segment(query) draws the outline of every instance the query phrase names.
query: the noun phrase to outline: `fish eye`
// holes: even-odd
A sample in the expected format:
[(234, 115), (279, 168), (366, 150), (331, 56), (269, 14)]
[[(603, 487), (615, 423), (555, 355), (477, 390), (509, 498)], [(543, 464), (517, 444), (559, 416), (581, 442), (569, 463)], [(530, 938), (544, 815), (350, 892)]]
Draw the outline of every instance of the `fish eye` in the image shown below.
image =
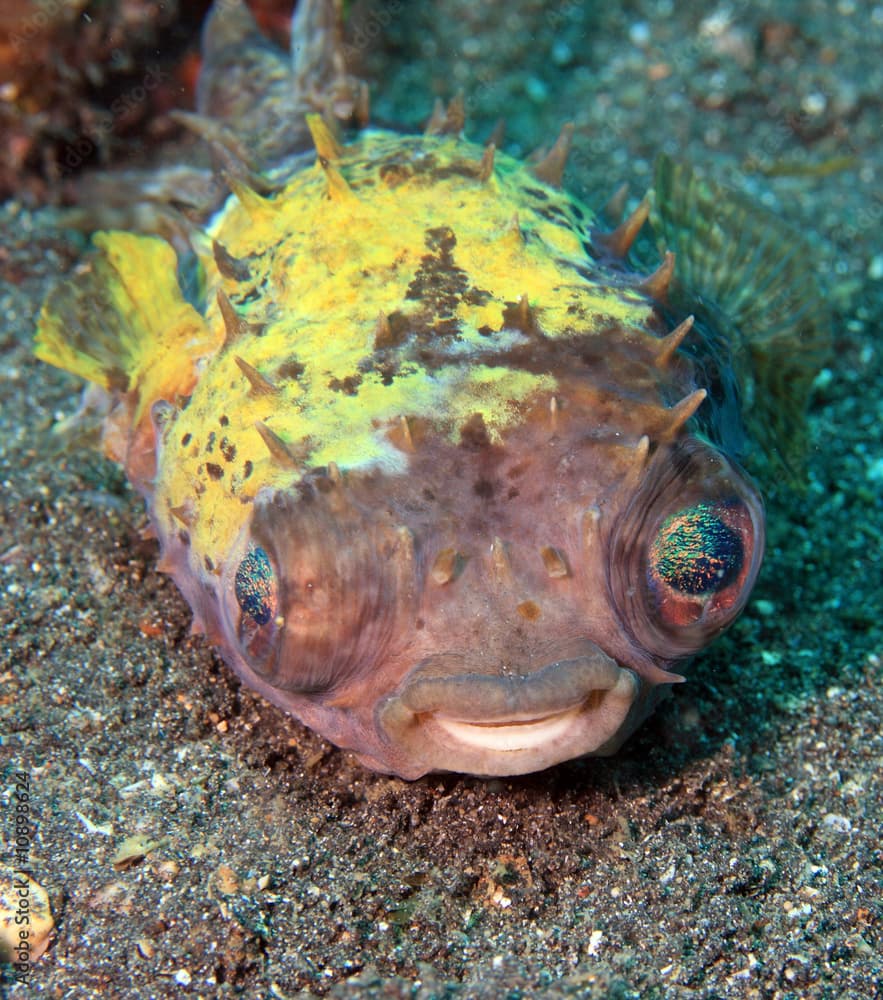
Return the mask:
[(727, 597), (734, 588), (739, 589), (747, 552), (752, 548), (751, 523), (741, 501), (734, 499), (716, 503), (700, 502), (669, 515), (662, 522), (648, 550), (647, 581), (650, 597), (661, 619), (673, 626), (686, 626), (716, 610), (725, 611), (734, 602)]
[(655, 456), (644, 480), (621, 515), (612, 534), (608, 570), (609, 593), (622, 622), (638, 644), (654, 656), (673, 660), (697, 652), (733, 622), (746, 604), (761, 564), (764, 540), (763, 508), (760, 498), (749, 482), (718, 452), (693, 438)]
[(278, 578), (271, 559), (266, 551), (260, 546), (251, 546), (238, 565), (234, 578), (233, 587), (238, 610), (237, 638), (243, 650), (254, 663), (264, 659), (272, 644), (276, 628), (276, 620), (278, 613)]

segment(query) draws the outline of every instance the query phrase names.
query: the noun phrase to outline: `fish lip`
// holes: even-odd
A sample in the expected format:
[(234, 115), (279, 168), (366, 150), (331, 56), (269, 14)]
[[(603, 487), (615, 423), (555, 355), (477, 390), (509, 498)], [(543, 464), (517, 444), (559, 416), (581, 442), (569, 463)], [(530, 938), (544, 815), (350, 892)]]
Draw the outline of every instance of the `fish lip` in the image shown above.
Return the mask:
[(617, 663), (592, 643), (586, 643), (582, 655), (556, 661), (525, 675), (489, 675), (480, 673), (438, 674), (439, 664), (431, 659), (417, 666), (394, 694), (378, 706), (377, 723), (392, 756), (407, 763), (410, 778), (431, 771), (454, 771), (487, 776), (506, 776), (536, 771), (578, 756), (613, 753), (641, 719), (642, 681), (634, 671)]

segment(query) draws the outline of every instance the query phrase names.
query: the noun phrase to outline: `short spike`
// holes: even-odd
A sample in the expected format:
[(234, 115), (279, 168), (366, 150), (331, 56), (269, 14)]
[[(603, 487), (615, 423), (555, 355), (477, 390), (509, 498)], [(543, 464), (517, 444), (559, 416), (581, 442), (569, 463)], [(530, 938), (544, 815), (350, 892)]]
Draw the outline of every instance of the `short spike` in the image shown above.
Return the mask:
[(214, 260), (219, 272), (223, 277), (240, 282), (247, 281), (250, 277), (250, 270), (247, 261), (234, 257), (221, 243), (212, 239), (212, 249)]
[(514, 213), (499, 238), (503, 241), (510, 244), (513, 248), (522, 246), (525, 242), (525, 238), (519, 222), (518, 214)]
[(581, 530), (582, 542), (584, 553), (588, 554), (597, 544), (601, 514), (600, 508), (596, 505), (592, 505), (583, 512), (581, 520)]
[(487, 140), (488, 145), (492, 144), (498, 149), (502, 146), (505, 136), (505, 119), (499, 118), (495, 124), (493, 129)]
[(649, 214), (650, 204), (648, 199), (644, 198), (632, 213), (615, 229), (608, 233), (600, 234), (595, 237), (596, 242), (600, 243), (607, 251), (616, 257), (623, 258), (627, 255), (633, 243)]
[(450, 101), (446, 113), (446, 125), (445, 130), (446, 134), (450, 134), (458, 136), (462, 134), (465, 124), (466, 116), (464, 94), (460, 92)]
[(237, 365), (250, 384), (250, 393), (259, 396), (265, 396), (279, 393), (279, 388), (271, 381), (264, 376), (255, 368), (238, 355), (233, 358)]
[(393, 337), (391, 327), (386, 313), (381, 310), (379, 314), (375, 325), (374, 340), (374, 349), (378, 350), (393, 346)]
[(413, 534), (405, 525), (400, 525), (395, 528), (394, 537), (393, 559), (400, 573), (409, 577), (411, 576), (415, 560), (415, 543)]
[(659, 341), (658, 350), (655, 360), (656, 367), (662, 369), (669, 366), (681, 344), (690, 332), (694, 323), (694, 316), (690, 315), (665, 337)]
[(644, 472), (649, 457), (650, 443), (649, 435), (644, 434), (635, 445), (631, 446), (631, 454), (627, 457), (628, 465), (624, 479), (624, 485), (628, 488), (637, 484)]
[(549, 407), (551, 428), (553, 432), (557, 430), (558, 424), (558, 416), (560, 408), (557, 397), (552, 396), (549, 403)]
[(496, 582), (500, 585), (510, 585), (513, 581), (513, 572), (506, 545), (499, 537), (495, 536), (492, 542), (490, 551), (493, 574)]
[(535, 313), (529, 303), (528, 295), (524, 293), (518, 297), (515, 303), (506, 305), (503, 311), (503, 320), (504, 326), (517, 329), (526, 334), (533, 334), (537, 330)]
[(429, 135), (439, 134), (444, 124), (446, 116), (444, 103), (438, 96), (434, 103), (432, 112), (424, 130), (424, 134)]
[(534, 176), (539, 180), (555, 187), (561, 186), (567, 158), (571, 147), (575, 126), (571, 123), (566, 123), (562, 128), (558, 137), (549, 152), (537, 163), (531, 169)]
[(540, 549), (540, 554), (547, 573), (550, 578), (555, 579), (566, 577), (570, 575), (568, 564), (563, 554), (556, 548), (552, 546), (545, 546)]
[(342, 174), (332, 161), (320, 156), (318, 161), (324, 172), (327, 182), (327, 192), (329, 197), (333, 200), (342, 201), (353, 197), (352, 191)]
[(687, 422), (695, 413), (707, 396), (707, 392), (703, 387), (690, 393), (668, 410), (667, 426), (664, 437), (668, 440), (674, 438)]
[(310, 132), (319, 160), (336, 161), (342, 156), (343, 149), (321, 116), (315, 113), (305, 115), (305, 119)]
[(430, 576), (435, 583), (442, 586), (454, 579), (459, 570), (460, 557), (455, 548), (451, 547), (442, 550), (437, 554), (430, 571)]
[(243, 335), (248, 332), (248, 324), (236, 312), (227, 295), (222, 289), (218, 289), (216, 295), (217, 301), (225, 326), (225, 333), (224, 348), (228, 348)]
[(257, 421), (254, 425), (264, 442), (273, 458), (282, 465), (297, 469), (301, 468), (303, 460), (295, 451), (262, 421)]
[(669, 289), (674, 274), (675, 264), (675, 254), (666, 250), (662, 262), (657, 269), (638, 284), (638, 289), (660, 303), (666, 303)]
[(479, 164), (478, 173), (479, 180), (484, 183), (488, 182), (493, 175), (494, 163), (496, 147), (494, 143), (488, 143), (485, 147), (482, 157)]
[(365, 129), (368, 125), (370, 121), (370, 92), (367, 83), (359, 80), (357, 93), (353, 113), (357, 124), (360, 129)]
[(407, 450), (412, 451), (414, 450), (414, 444), (408, 419), (406, 415), (400, 415), (398, 422), (401, 438)]
[(253, 220), (258, 221), (266, 217), (268, 213), (275, 213), (276, 207), (272, 201), (264, 197), (240, 179), (227, 172), (223, 172), (222, 176), (246, 212)]
[(628, 183), (623, 183), (614, 193), (603, 208), (602, 213), (607, 220), (617, 224), (622, 220), (629, 189)]
[(187, 528), (192, 527), (195, 519), (191, 503), (185, 503), (168, 508), (170, 513)]

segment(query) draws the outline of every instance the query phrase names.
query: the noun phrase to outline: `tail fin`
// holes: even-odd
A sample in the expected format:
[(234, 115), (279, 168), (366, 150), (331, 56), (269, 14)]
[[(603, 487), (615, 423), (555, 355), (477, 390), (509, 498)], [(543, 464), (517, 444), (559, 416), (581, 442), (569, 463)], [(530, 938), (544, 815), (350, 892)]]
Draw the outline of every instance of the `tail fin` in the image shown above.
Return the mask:
[(707, 322), (725, 342), (741, 393), (743, 414), (752, 436), (768, 453), (777, 456), (791, 473), (802, 466), (805, 449), (804, 413), (814, 378), (825, 362), (830, 348), (830, 314), (813, 265), (813, 253), (803, 236), (746, 199), (697, 178), (690, 169), (662, 155), (657, 162), (651, 223), (662, 244), (677, 255), (676, 280), (681, 296), (689, 302), (689, 309)]

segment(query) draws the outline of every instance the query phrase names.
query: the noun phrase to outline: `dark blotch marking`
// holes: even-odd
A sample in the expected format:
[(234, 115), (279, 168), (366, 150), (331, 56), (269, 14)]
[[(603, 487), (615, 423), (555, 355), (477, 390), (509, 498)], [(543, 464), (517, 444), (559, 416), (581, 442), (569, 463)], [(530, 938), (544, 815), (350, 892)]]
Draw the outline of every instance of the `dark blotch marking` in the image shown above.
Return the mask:
[(291, 359), (278, 367), (275, 372), (276, 377), (280, 379), (291, 380), (296, 380), (305, 372), (305, 365), (295, 359)]
[[(410, 283), (405, 298), (421, 302), (427, 325), (434, 325), (436, 337), (456, 334), (459, 330), (459, 323), (452, 315), (470, 285), (466, 272), (454, 263), (453, 250), (457, 243), (455, 235), (449, 227), (439, 227), (425, 231), (425, 244), (430, 252), (422, 257), (417, 272)], [(431, 324), (432, 318), (437, 318), (437, 323)]]
[(394, 188), (405, 182), (411, 178), (413, 174), (411, 168), (404, 164), (394, 161), (381, 164), (378, 171), (381, 180), (390, 188)]
[(221, 439), (219, 447), (226, 462), (233, 462), (236, 456), (236, 445), (225, 436)]
[(216, 441), (217, 436), (215, 431), (211, 431), (208, 436), (206, 444), (204, 451), (208, 454), (213, 452)]
[(209, 462), (205, 464), (205, 468), (210, 478), (216, 481), (220, 480), (224, 474), (223, 468), (219, 464)]
[(182, 436), (181, 441), (181, 446), (186, 447), (192, 441), (192, 435), (189, 431)]
[(185, 547), (190, 547), (190, 537), (188, 532), (184, 529), (180, 529), (178, 533), (178, 537), (181, 544)]
[(545, 190), (535, 187), (525, 187), (523, 192), (539, 201), (545, 202), (549, 200), (549, 194)]
[(362, 374), (356, 374), (347, 376), (343, 379), (333, 378), (328, 382), (328, 387), (334, 391), (342, 392), (347, 395), (352, 396), (357, 395), (358, 387), (362, 381)]
[(225, 415), (221, 415), (219, 418), (219, 423), (221, 427), (227, 427), (229, 424), (229, 418)]
[(475, 495), (483, 499), (488, 500), (492, 499), (495, 495), (496, 489), (494, 482), (485, 478), (480, 478), (473, 483), (473, 491)]
[(482, 414), (477, 412), (470, 416), (460, 430), (460, 440), (462, 446), (472, 449), (488, 448), (491, 444), (489, 435)]
[(485, 305), (490, 301), (492, 297), (491, 293), (485, 290), (472, 287), (464, 294), (463, 299), (467, 304), (481, 306)]
[(249, 478), (253, 471), (253, 464), (251, 460), (246, 460), (243, 467), (243, 474), (242, 478), (245, 479)]
[(210, 557), (207, 554), (204, 558), (204, 565), (206, 570), (210, 573), (214, 573), (214, 564)]

